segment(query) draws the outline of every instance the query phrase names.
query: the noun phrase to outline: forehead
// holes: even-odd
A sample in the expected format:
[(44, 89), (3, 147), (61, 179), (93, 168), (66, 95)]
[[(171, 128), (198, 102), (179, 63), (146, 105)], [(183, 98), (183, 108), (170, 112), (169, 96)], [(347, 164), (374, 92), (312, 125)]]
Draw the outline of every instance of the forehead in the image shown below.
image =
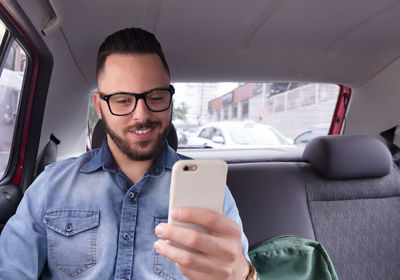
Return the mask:
[(165, 69), (160, 58), (157, 54), (112, 54), (107, 57), (103, 68), (99, 75), (98, 84), (99, 90), (109, 93), (117, 91), (122, 91), (139, 92), (148, 90), (157, 87), (164, 87), (169, 85), (170, 81), (169, 75)]

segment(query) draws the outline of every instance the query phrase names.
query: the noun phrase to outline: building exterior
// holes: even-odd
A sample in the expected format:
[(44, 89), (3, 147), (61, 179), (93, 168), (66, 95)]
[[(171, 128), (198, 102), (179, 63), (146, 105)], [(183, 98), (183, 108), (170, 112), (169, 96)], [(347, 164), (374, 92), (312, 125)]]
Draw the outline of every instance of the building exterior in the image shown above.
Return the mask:
[(293, 137), (302, 131), (318, 124), (331, 122), (338, 95), (338, 86), (327, 84), (309, 84), (287, 83), (244, 83), (237, 88), (219, 97), (212, 99), (208, 104), (209, 116), (209, 121), (244, 120), (252, 120), (261, 123), (269, 124), (273, 126), (289, 137)]
[(213, 99), (220, 95), (221, 89), (220, 90), (221, 84), (219, 83), (186, 83), (180, 90), (184, 92), (184, 102), (187, 106), (188, 110), (186, 116), (186, 122), (190, 124), (197, 125), (201, 125), (208, 121), (210, 118), (208, 107), (208, 102)]

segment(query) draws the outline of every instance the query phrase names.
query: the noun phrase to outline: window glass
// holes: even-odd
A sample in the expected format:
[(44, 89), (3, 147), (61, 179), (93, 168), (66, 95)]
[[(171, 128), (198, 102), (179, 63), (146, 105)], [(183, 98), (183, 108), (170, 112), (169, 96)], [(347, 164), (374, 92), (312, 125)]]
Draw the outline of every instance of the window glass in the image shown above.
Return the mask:
[(2, 41), (5, 34), (6, 29), (4, 25), (0, 22), (0, 42)]
[(88, 128), (87, 143), (87, 147), (90, 148), (91, 148), (92, 139), (92, 135), (95, 127), (97, 123), (99, 120), (93, 101), (93, 97), (94, 91), (93, 92), (89, 97), (89, 101), (88, 120)]
[(305, 144), (309, 142), (311, 137), (312, 136), (311, 131), (306, 131), (308, 132), (304, 132), (296, 137), (294, 140), (294, 143), (298, 145), (303, 144)]
[[(173, 99), (173, 122), (177, 131), (179, 148), (201, 147), (224, 148), (246, 148), (283, 145), (292, 146), (303, 146), (314, 137), (328, 134), (339, 92), (339, 86), (328, 84), (282, 83), (173, 83), (176, 90)], [(89, 137), (98, 119), (91, 97), (89, 108)], [(296, 137), (307, 131), (310, 137), (300, 138), (295, 142)], [(223, 136), (223, 143), (216, 141), (212, 141), (214, 136)]]
[[(304, 145), (314, 137), (328, 134), (339, 92), (339, 86), (328, 84), (289, 83), (175, 83), (176, 92), (174, 96), (174, 108), (173, 121), (178, 133), (179, 148), (200, 147), (204, 141), (205, 134), (210, 134), (210, 130), (206, 130), (206, 126), (217, 128), (226, 134), (226, 141), (222, 144), (215, 145), (211, 142), (207, 142), (207, 146), (215, 148), (246, 148), (279, 145)], [(296, 144), (294, 139), (306, 131), (310, 132), (309, 137), (300, 139)], [(179, 110), (184, 107), (186, 111)], [(178, 110), (179, 114), (174, 113)]]
[(264, 129), (267, 127), (263, 127), (257, 128), (253, 126), (249, 127), (232, 127), (228, 129), (228, 131), (234, 143), (239, 144), (245, 145), (270, 144), (274, 145), (283, 144), (282, 140), (280, 138), (273, 130), (269, 129)]
[(210, 128), (205, 128), (200, 132), (199, 137), (205, 138), (208, 139), (212, 139), (212, 137), (213, 137), (215, 133), (214, 132), (215, 130), (216, 129), (208, 127)]
[[(13, 136), (16, 123), (16, 119), (18, 114), (19, 102), (21, 94), (24, 76), (27, 65), (27, 59), (25, 51), (21, 47), (15, 40), (10, 40), (4, 60), (3, 66), (0, 70), (0, 152), (0, 176), (3, 176), (8, 164)], [(6, 32), (4, 25), (0, 23), (1, 42), (4, 43), (2, 39)]]

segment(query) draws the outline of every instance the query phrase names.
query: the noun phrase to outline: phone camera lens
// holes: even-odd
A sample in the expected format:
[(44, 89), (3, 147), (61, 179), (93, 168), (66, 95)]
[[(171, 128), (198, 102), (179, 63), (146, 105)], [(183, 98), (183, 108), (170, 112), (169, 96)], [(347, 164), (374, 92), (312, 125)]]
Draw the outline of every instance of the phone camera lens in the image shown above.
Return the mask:
[(184, 171), (188, 171), (189, 169), (189, 167), (188, 166), (184, 166), (183, 169)]

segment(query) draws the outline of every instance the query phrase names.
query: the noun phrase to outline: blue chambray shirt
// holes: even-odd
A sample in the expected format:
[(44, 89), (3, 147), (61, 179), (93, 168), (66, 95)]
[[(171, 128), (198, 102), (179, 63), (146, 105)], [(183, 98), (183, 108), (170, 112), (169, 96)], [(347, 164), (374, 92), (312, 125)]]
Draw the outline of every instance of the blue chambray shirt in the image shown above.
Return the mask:
[[(28, 189), (15, 214), (9, 221), (0, 236), (0, 279), (53, 279), (168, 279), (186, 279), (174, 264), (156, 252), (153, 245), (157, 239), (154, 229), (158, 223), (167, 222), (168, 212), (171, 169), (174, 163), (183, 158), (166, 144), (151, 167), (140, 181), (132, 186), (130, 180), (117, 166), (105, 141), (101, 148), (84, 154), (78, 158), (74, 158), (50, 165), (34, 182)], [(226, 187), (223, 212), (238, 223), (242, 227), (238, 211), (232, 196)], [(242, 244), (244, 253), (247, 258), (248, 243), (246, 237), (242, 233)]]

